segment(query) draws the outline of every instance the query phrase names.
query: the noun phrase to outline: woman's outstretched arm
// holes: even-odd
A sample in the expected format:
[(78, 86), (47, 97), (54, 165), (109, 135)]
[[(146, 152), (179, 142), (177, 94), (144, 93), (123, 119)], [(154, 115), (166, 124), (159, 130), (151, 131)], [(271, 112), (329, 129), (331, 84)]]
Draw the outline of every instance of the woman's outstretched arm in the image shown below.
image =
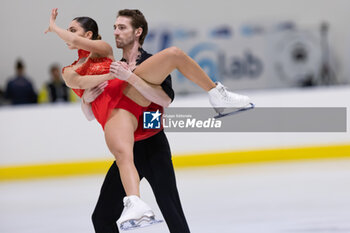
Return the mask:
[(50, 20), (49, 27), (45, 32), (45, 33), (49, 32), (53, 32), (55, 33), (63, 40), (67, 43), (79, 49), (83, 49), (91, 52), (97, 54), (102, 57), (108, 57), (114, 60), (113, 56), (113, 52), (112, 48), (107, 42), (100, 40), (93, 40), (86, 38), (80, 36), (76, 34), (61, 28), (56, 25), (56, 20), (58, 13), (57, 8), (54, 9), (52, 9)]

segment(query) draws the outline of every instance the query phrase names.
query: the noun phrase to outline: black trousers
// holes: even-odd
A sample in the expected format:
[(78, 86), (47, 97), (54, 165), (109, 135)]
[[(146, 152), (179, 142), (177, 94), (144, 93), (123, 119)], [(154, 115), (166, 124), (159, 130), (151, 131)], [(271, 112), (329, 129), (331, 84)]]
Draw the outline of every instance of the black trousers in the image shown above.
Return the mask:
[[(134, 143), (134, 161), (141, 180), (142, 178), (146, 178), (153, 190), (156, 200), (166, 222), (171, 233), (189, 233), (190, 231), (182, 209), (176, 183), (175, 175), (172, 162), (170, 148), (166, 137), (163, 131), (147, 139), (140, 141)], [(115, 233), (119, 232), (116, 222), (120, 216), (124, 207), (123, 200), (126, 194), (122, 185), (118, 168), (115, 161), (110, 168), (105, 178), (98, 201), (92, 216), (93, 225), (96, 233)]]

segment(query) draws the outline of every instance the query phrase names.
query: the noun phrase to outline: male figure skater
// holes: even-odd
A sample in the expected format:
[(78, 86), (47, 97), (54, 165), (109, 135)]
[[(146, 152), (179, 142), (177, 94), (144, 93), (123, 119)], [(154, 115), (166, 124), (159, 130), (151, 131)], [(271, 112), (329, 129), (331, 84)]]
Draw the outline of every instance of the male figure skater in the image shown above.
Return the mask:
[[(146, 178), (152, 187), (156, 200), (171, 233), (189, 233), (190, 231), (185, 217), (182, 208), (177, 188), (174, 170), (172, 162), (170, 148), (166, 137), (162, 129), (154, 135), (146, 139), (140, 141), (136, 141), (134, 145), (134, 162), (141, 179)], [(123, 56), (122, 61), (126, 62), (132, 69), (151, 56), (141, 48), (148, 31), (147, 22), (142, 13), (138, 10), (132, 10), (126, 9), (119, 11), (114, 27), (114, 32), (117, 48), (123, 49)], [(115, 233), (119, 232), (116, 222), (123, 210), (123, 200), (125, 193), (115, 161), (110, 168), (103, 183), (98, 201), (92, 216), (94, 228), (97, 233)], [(154, 95), (163, 98), (166, 96), (170, 103), (174, 98), (174, 92), (172, 88), (170, 74), (161, 85), (161, 88), (153, 87)], [(83, 97), (83, 108), (87, 108), (90, 103), (103, 91), (103, 84), (91, 90), (86, 90)], [(151, 112), (159, 109), (163, 110), (161, 106), (152, 103), (148, 108)], [(139, 122), (139, 128), (142, 127), (142, 122)], [(143, 95), (142, 90), (138, 89)]]

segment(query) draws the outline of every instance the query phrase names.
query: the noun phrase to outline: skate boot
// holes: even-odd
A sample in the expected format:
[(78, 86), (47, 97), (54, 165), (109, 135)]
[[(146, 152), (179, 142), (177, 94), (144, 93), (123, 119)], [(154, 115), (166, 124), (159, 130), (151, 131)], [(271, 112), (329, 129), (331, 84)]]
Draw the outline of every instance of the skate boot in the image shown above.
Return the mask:
[(123, 212), (121, 216), (117, 221), (117, 223), (121, 230), (130, 230), (151, 225), (162, 222), (162, 220), (156, 220), (153, 212), (151, 208), (137, 196), (133, 195), (129, 196), (125, 196), (123, 200), (124, 204), (124, 208)]
[[(224, 86), (219, 82), (218, 82), (216, 87), (212, 89), (208, 92), (209, 96), (209, 101), (214, 108), (214, 110), (219, 114), (213, 118), (219, 118), (224, 116), (231, 115), (236, 113), (254, 108), (254, 104), (251, 101), (249, 97), (242, 95), (241, 95), (228, 91), (225, 86)], [(234, 108), (230, 112), (224, 113), (224, 110), (228, 108)]]

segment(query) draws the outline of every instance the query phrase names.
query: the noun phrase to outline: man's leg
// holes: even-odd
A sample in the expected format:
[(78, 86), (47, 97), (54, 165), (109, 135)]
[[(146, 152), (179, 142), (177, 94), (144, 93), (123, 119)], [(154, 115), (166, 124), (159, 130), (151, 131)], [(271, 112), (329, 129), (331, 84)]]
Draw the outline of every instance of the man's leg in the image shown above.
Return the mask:
[(119, 231), (116, 222), (120, 216), (124, 208), (123, 203), (123, 199), (126, 195), (121, 181), (118, 168), (114, 161), (108, 172), (103, 183), (98, 201), (92, 216), (92, 219), (95, 230), (96, 233), (118, 233)]
[[(163, 215), (171, 233), (189, 233), (190, 231), (185, 217), (183, 212), (176, 184), (175, 175), (171, 158), (171, 151), (166, 137), (163, 131), (148, 139), (135, 143), (134, 150), (135, 161), (138, 156), (137, 163), (142, 163), (138, 167), (142, 166), (143, 175), (147, 179), (151, 186), (155, 195), (159, 207)], [(143, 155), (141, 159), (138, 155)]]

